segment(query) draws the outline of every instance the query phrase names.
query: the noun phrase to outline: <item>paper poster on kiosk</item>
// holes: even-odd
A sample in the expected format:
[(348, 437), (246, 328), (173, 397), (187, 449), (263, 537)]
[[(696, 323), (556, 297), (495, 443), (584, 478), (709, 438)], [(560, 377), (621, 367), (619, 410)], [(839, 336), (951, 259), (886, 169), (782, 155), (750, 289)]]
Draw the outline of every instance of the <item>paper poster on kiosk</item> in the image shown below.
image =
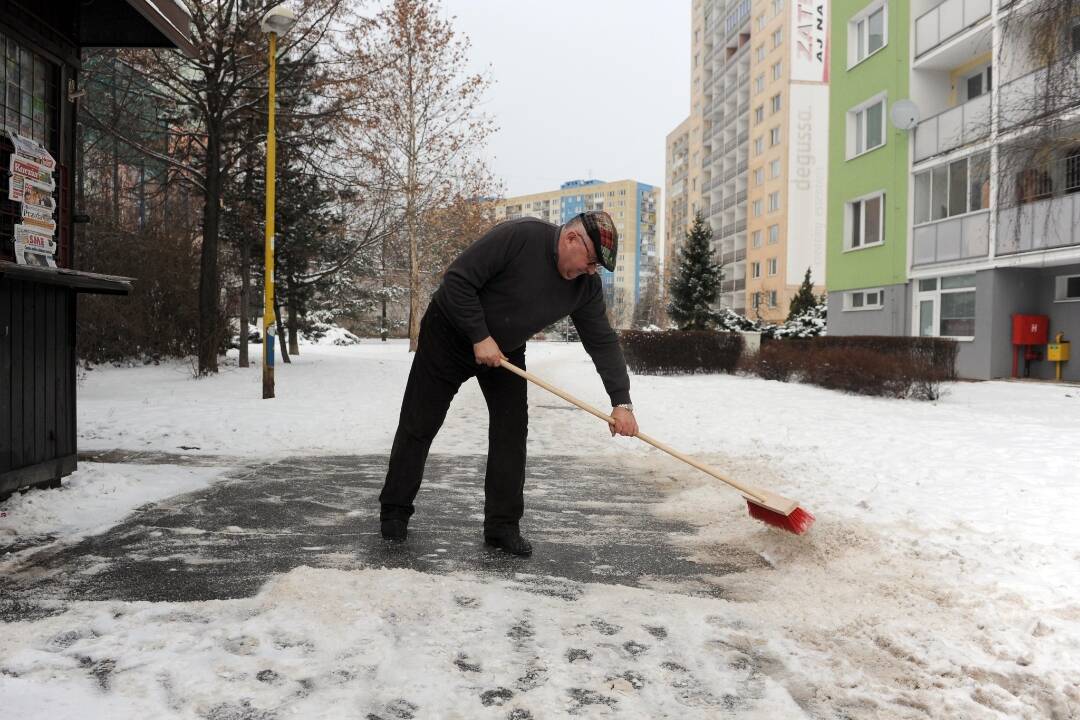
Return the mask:
[(24, 210), (24, 217), (26, 214), (26, 209), (31, 206), (35, 209), (46, 211), (51, 215), (55, 208), (55, 200), (50, 188), (34, 181), (27, 180), (22, 183), (22, 191), (21, 200)]
[(55, 170), (56, 164), (55, 160), (47, 150), (42, 145), (31, 139), (8, 130), (7, 134), (13, 145), (16, 154), (39, 164), (51, 173)]

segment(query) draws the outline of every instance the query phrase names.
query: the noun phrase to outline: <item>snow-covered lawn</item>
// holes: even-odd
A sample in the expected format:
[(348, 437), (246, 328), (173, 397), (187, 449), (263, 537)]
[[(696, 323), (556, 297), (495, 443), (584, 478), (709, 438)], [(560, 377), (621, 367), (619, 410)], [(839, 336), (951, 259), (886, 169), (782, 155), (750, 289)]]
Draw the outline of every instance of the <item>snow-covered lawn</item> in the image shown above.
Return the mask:
[[(751, 521), (738, 494), (634, 439), (611, 439), (603, 424), (537, 388), (530, 388), (530, 453), (627, 459), (671, 478), (665, 502), (641, 511), (679, 517), (699, 526), (697, 536), (676, 538), (689, 557), (707, 558), (727, 547), (759, 554), (769, 567), (724, 577), (724, 599), (701, 599), (665, 589), (588, 586), (576, 602), (527, 594), (508, 583), (473, 576), (434, 577), (403, 570), (334, 571), (300, 568), (274, 580), (256, 598), (208, 603), (73, 603), (66, 615), (0, 627), (0, 698), (11, 717), (365, 717), (558, 717), (568, 713), (620, 717), (716, 717), (706, 698), (740, 697), (724, 713), (732, 717), (1080, 718), (1080, 439), (1080, 387), (1001, 382), (952, 384), (938, 403), (863, 398), (805, 386), (734, 376), (633, 377), (631, 391), (642, 430), (749, 482), (797, 499), (819, 519), (807, 535), (795, 537)], [(300, 455), (387, 453), (410, 360), (403, 343), (367, 341), (354, 347), (304, 346), (292, 365), (277, 366), (277, 399), (263, 402), (259, 369), (239, 370), (232, 359), (218, 376), (194, 381), (187, 364), (93, 369), (81, 383), (79, 398), (80, 450), (123, 449), (225, 457), (228, 465)], [(86, 464), (57, 492), (16, 495), (1, 506), (0, 533), (70, 537), (99, 531), (135, 506), (209, 483), (228, 468)], [(528, 369), (603, 409), (607, 398), (580, 345), (533, 343), (528, 350)], [(432, 453), (482, 454), (486, 447), (486, 412), (476, 383), (468, 383), (456, 400)], [(106, 692), (74, 658), (118, 657), (126, 664), (109, 670)], [(594, 646), (589, 662), (568, 662), (571, 649)], [(621, 630), (609, 638), (593, 617)]]

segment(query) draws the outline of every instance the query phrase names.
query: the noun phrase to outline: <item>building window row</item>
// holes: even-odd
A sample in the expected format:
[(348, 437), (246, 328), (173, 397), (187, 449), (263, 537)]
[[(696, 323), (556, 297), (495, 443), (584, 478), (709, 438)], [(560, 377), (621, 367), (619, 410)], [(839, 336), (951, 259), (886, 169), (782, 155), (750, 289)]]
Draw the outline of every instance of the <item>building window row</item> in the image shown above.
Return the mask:
[(884, 308), (884, 294), (882, 289), (852, 291), (844, 293), (843, 300), (843, 311), (849, 311), (876, 310)]
[(883, 244), (885, 231), (885, 195), (882, 191), (848, 202), (845, 216), (845, 249), (852, 250)]
[(883, 94), (847, 112), (847, 158), (850, 159), (883, 145), (885, 138), (885, 108), (886, 100)]
[(990, 196), (990, 160), (988, 151), (932, 168), (914, 175), (914, 223), (918, 225), (988, 208)]
[(887, 39), (887, 4), (882, 0), (878, 0), (865, 8), (853, 17), (848, 24), (848, 64), (849, 68), (861, 62), (885, 46)]
[(975, 334), (976, 285), (976, 277), (974, 273), (962, 275), (920, 279), (916, 283), (916, 300), (918, 331), (919, 336), (936, 336), (960, 339), (973, 339)]

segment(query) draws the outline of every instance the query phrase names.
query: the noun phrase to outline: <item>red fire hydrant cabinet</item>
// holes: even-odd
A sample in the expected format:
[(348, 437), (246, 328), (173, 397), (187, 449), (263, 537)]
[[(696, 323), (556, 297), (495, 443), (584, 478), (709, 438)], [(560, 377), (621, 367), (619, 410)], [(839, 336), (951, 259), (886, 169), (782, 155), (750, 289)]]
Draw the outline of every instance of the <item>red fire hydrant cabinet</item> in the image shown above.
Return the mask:
[(1012, 332), (1013, 360), (1012, 377), (1019, 377), (1018, 371), (1019, 359), (1021, 352), (1024, 360), (1024, 377), (1030, 376), (1030, 361), (1035, 360), (1042, 360), (1042, 354), (1039, 348), (1047, 344), (1049, 335), (1049, 317), (1044, 315), (1013, 314), (1012, 319)]

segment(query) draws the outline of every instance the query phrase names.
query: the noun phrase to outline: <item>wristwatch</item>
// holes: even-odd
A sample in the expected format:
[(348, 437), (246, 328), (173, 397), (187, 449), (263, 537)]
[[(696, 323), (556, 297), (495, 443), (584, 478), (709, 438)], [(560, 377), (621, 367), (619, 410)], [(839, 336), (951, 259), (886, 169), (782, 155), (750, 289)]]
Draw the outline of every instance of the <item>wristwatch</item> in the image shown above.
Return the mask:
[(624, 403), (622, 404), (618, 404), (613, 407), (618, 408), (622, 408), (627, 410), (633, 412), (634, 409), (632, 403)]

